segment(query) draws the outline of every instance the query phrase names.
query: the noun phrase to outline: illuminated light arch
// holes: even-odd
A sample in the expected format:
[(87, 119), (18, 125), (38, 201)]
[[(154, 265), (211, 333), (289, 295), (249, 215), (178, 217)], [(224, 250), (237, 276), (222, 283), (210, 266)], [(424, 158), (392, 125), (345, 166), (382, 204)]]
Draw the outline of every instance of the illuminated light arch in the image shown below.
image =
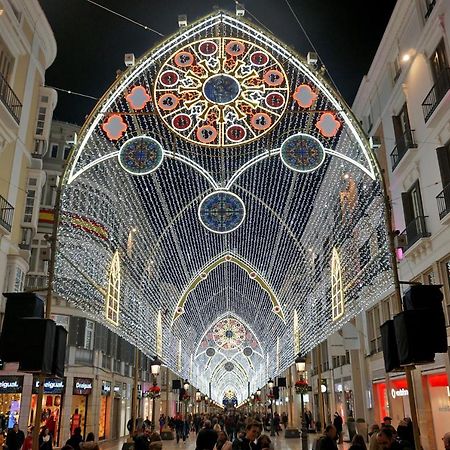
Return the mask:
[(273, 313), (280, 317), (281, 320), (285, 321), (285, 316), (281, 306), (275, 294), (269, 284), (257, 270), (244, 260), (236, 255), (231, 253), (227, 253), (218, 257), (212, 261), (199, 272), (188, 285), (178, 302), (172, 317), (172, 325), (184, 312), (184, 306), (188, 299), (189, 295), (202, 281), (206, 279), (209, 274), (220, 265), (226, 263), (233, 263), (248, 273), (249, 277), (252, 273), (252, 277), (268, 295), (273, 307)]
[(332, 320), (335, 321), (342, 317), (344, 314), (344, 294), (342, 278), (342, 273), (340, 259), (339, 254), (336, 248), (333, 248), (332, 254), (331, 267), (331, 290), (332, 306), (331, 304), (332, 312)]
[[(222, 12), (216, 12), (162, 42), (117, 79), (90, 115), (69, 160), (62, 184), (62, 222), (59, 228), (55, 291), (94, 320), (103, 320), (111, 330), (136, 345), (149, 357), (160, 344), (152, 326), (158, 311), (170, 311), (162, 315), (164, 361), (181, 376), (188, 377), (191, 371), (206, 392), (208, 382), (201, 370), (207, 357), (195, 357), (192, 372), (188, 356), (194, 354), (202, 333), (229, 304), (258, 334), (264, 361), (252, 356), (255, 371), (269, 373), (282, 372), (293, 362), (293, 344), (286, 334), (293, 330), (294, 310), (301, 337), (298, 347), (305, 353), (385, 293), (390, 279), (381, 182), (372, 151), (359, 124), (340, 97), (315, 69), (284, 45), (245, 20)], [(223, 106), (218, 109), (235, 116), (226, 119), (234, 125), (221, 136), (233, 143), (225, 151), (201, 141), (198, 145), (185, 139), (184, 128), (191, 130), (192, 116), (176, 110), (182, 103), (197, 109), (195, 92), (176, 93), (180, 99), (163, 98), (163, 105), (169, 109), (164, 123), (158, 110), (161, 97), (147, 101), (142, 109), (134, 109), (126, 97), (135, 86), (145, 87), (151, 95), (160, 80), (167, 94), (190, 69), (200, 79), (198, 93), (224, 105), (244, 90), (233, 89), (223, 98), (205, 91), (202, 68), (213, 53), (221, 51), (220, 39), (239, 42), (228, 49), (238, 55), (227, 58), (230, 70), (236, 70), (235, 61), (249, 74), (254, 70), (263, 76), (253, 78), (252, 97), (242, 109), (235, 99), (229, 111)], [(234, 232), (220, 236), (206, 230), (198, 220), (198, 206), (204, 197), (216, 190), (230, 190), (239, 195), (246, 207), (248, 217)], [(125, 141), (144, 134), (164, 144), (164, 163), (150, 175), (137, 176), (126, 173), (114, 158)], [(300, 132), (319, 139), (327, 156), (319, 168), (309, 173), (295, 172), (282, 164), (279, 151), (285, 139)], [(111, 248), (127, 249), (127, 233), (134, 225), (141, 231), (134, 238), (129, 254), (122, 253), (120, 320), (117, 325), (104, 319), (106, 281), (111, 261)], [(339, 320), (332, 320), (330, 312), (331, 297), (330, 256), (333, 246), (338, 247), (345, 284), (345, 311)], [(343, 173), (352, 173), (357, 200), (348, 221), (340, 221), (342, 181)], [(211, 139), (209, 131), (223, 121), (222, 115), (200, 110), (203, 141)], [(69, 215), (105, 225), (102, 239), (67, 220)], [(224, 255), (236, 255), (247, 266), (218, 264), (214, 273), (203, 271)], [(331, 137), (324, 136), (316, 126), (324, 113), (333, 114), (340, 127), (326, 127)], [(109, 140), (102, 127), (113, 114), (120, 119)], [(178, 64), (160, 74), (161, 64), (174, 54), (178, 54)], [(223, 378), (220, 386), (236, 386), (236, 392), (247, 394), (236, 379)], [(299, 104), (292, 93), (303, 84), (311, 87)], [(370, 260), (363, 262), (359, 249), (372, 242)], [(180, 54), (193, 43), (202, 41), (202, 46), (190, 56)], [(281, 76), (285, 78), (289, 98), (277, 93)], [(251, 105), (258, 103), (272, 113), (254, 112)], [(241, 41), (250, 41), (249, 59), (243, 51)], [(278, 68), (268, 62), (275, 59), (285, 72), (267, 72)], [(147, 97), (140, 95), (133, 106), (142, 106)], [(363, 215), (374, 227), (369, 231), (363, 224)], [(234, 359), (248, 368), (244, 357)], [(218, 77), (210, 82), (207, 90), (217, 84)], [(226, 294), (215, 295), (225, 285)], [(251, 380), (252, 386), (265, 380)], [(143, 313), (136, 318), (136, 309)]]
[(108, 284), (106, 292), (106, 306), (105, 311), (106, 319), (112, 323), (118, 326), (119, 320), (120, 301), (121, 289), (121, 277), (120, 256), (119, 251), (116, 251), (113, 256), (108, 276)]

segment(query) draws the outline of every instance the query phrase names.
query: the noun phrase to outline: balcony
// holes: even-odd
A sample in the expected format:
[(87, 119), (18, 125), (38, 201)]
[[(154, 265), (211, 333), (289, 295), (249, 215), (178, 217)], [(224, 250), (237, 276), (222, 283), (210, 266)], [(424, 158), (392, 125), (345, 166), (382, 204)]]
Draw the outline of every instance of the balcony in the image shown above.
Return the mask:
[(30, 251), (31, 249), (31, 245), (33, 237), (33, 230), (30, 228), (26, 228), (22, 227), (22, 238), (20, 243), (19, 246), (22, 250)]
[(427, 216), (418, 216), (407, 225), (405, 230), (400, 235), (406, 235), (407, 239), (407, 244), (403, 251), (408, 250), (411, 246), (421, 239), (432, 236), (427, 230), (426, 226), (426, 222), (425, 220)]
[(436, 198), (438, 207), (439, 217), (442, 220), (450, 211), (450, 184), (448, 184), (443, 190)]
[(409, 149), (417, 148), (417, 144), (415, 143), (414, 134), (414, 130), (407, 130), (400, 138), (396, 139), (396, 145), (390, 155), (391, 159), (392, 171), (395, 169), (401, 160), (405, 155)]
[(48, 144), (47, 140), (43, 139), (35, 139), (34, 152), (33, 150), (32, 156), (33, 158), (42, 159), (46, 153), (47, 152)]
[(450, 88), (450, 68), (445, 68), (441, 73), (437, 81), (430, 91), (427, 95), (422, 104), (422, 108), (425, 122), (429, 120), (432, 115), (449, 90)]
[(11, 232), (12, 223), (13, 221), (14, 207), (7, 202), (6, 199), (1, 196), (0, 197), (0, 227), (2, 227), (7, 233)]
[(14, 119), (18, 125), (20, 120), (22, 105), (18, 98), (1, 73), (0, 74), (0, 99), (1, 101)]

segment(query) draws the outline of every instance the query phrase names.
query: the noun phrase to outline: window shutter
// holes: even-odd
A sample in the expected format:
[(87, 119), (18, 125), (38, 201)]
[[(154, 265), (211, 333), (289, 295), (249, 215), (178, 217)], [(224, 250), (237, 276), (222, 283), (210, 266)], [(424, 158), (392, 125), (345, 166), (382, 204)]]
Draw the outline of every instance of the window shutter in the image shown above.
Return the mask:
[(450, 184), (450, 143), (449, 145), (442, 147), (436, 149), (437, 156), (443, 188)]
[(405, 227), (407, 227), (414, 219), (414, 212), (410, 194), (409, 192), (405, 192), (401, 194), (404, 215), (405, 221)]
[(69, 335), (69, 346), (84, 347), (85, 339), (86, 318), (80, 318), (82, 317), (70, 316)]

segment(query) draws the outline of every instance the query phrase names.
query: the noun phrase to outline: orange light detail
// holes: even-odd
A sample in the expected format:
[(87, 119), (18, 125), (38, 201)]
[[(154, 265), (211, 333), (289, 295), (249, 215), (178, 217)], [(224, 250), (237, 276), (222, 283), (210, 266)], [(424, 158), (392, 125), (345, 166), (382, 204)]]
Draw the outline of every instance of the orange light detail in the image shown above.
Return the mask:
[(274, 69), (270, 70), (268, 70), (264, 75), (264, 79), (265, 83), (269, 86), (280, 86), (284, 81), (284, 77), (281, 71)]
[(166, 93), (161, 96), (158, 101), (158, 104), (161, 109), (165, 111), (171, 111), (175, 109), (178, 106), (179, 102), (179, 98), (175, 95), (171, 93)]
[(322, 135), (329, 138), (336, 136), (338, 131), (341, 126), (341, 124), (335, 117), (333, 113), (329, 112), (324, 112), (321, 116), (319, 120), (316, 124), (316, 126), (319, 130)]
[(101, 125), (102, 130), (106, 133), (107, 137), (111, 140), (116, 140), (120, 139), (127, 128), (126, 124), (123, 120), (121, 115), (117, 114), (113, 114), (108, 117), (106, 122)]
[(152, 98), (148, 94), (146, 90), (143, 86), (136, 86), (131, 89), (130, 93), (126, 97), (126, 99), (132, 109), (136, 110), (140, 110), (144, 108), (146, 104)]
[(296, 89), (293, 95), (293, 98), (301, 108), (310, 108), (315, 101), (317, 100), (318, 96), (311, 88), (308, 84), (300, 84)]

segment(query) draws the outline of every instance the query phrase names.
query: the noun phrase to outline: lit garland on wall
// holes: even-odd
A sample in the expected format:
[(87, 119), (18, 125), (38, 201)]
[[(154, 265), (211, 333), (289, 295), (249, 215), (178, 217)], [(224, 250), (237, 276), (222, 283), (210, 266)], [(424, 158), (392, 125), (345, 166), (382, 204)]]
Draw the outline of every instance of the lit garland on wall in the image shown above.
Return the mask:
[[(184, 377), (195, 376), (199, 387), (206, 393), (211, 380), (203, 369), (209, 363), (208, 375), (220, 367), (213, 396), (218, 402), (228, 388), (245, 399), (248, 381), (254, 391), (265, 381), (292, 364), (295, 354), (291, 335), (296, 317), (301, 352), (306, 352), (384, 294), (391, 282), (381, 186), (376, 179), (373, 158), (358, 125), (328, 85), (293, 53), (245, 22), (222, 13), (215, 13), (155, 48), (133, 67), (127, 70), (106, 94), (82, 132), (64, 180), (55, 291), (98, 321), (104, 321), (109, 270), (117, 250), (121, 259), (121, 290), (117, 326), (110, 321), (109, 326), (152, 357), (162, 344), (165, 364)], [(231, 361), (248, 374), (245, 381), (240, 370), (226, 371), (223, 357), (198, 357), (197, 347), (207, 332), (226, 314), (231, 314), (250, 329), (257, 330), (258, 349), (248, 357), (241, 350)], [(270, 295), (240, 266), (227, 261), (219, 265), (190, 293), (182, 314), (173, 322), (173, 313), (194, 278), (212, 262), (227, 252), (241, 258), (270, 284), (285, 318), (274, 313)], [(226, 186), (245, 206), (245, 217), (226, 222), (227, 213), (240, 213), (221, 200), (206, 211), (206, 222), (224, 234), (207, 230), (198, 216), (202, 199)], [(332, 321), (331, 259), (334, 247), (339, 248), (342, 286), (345, 293), (344, 315)], [(211, 79), (210, 71), (214, 64), (213, 45), (203, 46), (209, 40), (219, 46), (235, 79), (246, 85), (237, 89), (232, 79)], [(176, 78), (183, 96), (177, 100), (171, 87)], [(160, 310), (162, 334), (156, 333), (153, 325)], [(181, 100), (184, 107), (170, 116), (169, 108)], [(196, 76), (188, 76), (183, 64), (191, 64)], [(215, 119), (219, 125), (217, 141), (212, 140)], [(172, 58), (173, 68), (160, 69)], [(237, 71), (254, 69), (256, 76)], [(215, 145), (216, 141), (226, 143), (226, 149)], [(210, 64), (203, 75), (201, 64)], [(155, 90), (162, 82), (168, 89)], [(202, 110), (203, 95), (209, 98)], [(191, 372), (191, 354), (195, 355)]]

